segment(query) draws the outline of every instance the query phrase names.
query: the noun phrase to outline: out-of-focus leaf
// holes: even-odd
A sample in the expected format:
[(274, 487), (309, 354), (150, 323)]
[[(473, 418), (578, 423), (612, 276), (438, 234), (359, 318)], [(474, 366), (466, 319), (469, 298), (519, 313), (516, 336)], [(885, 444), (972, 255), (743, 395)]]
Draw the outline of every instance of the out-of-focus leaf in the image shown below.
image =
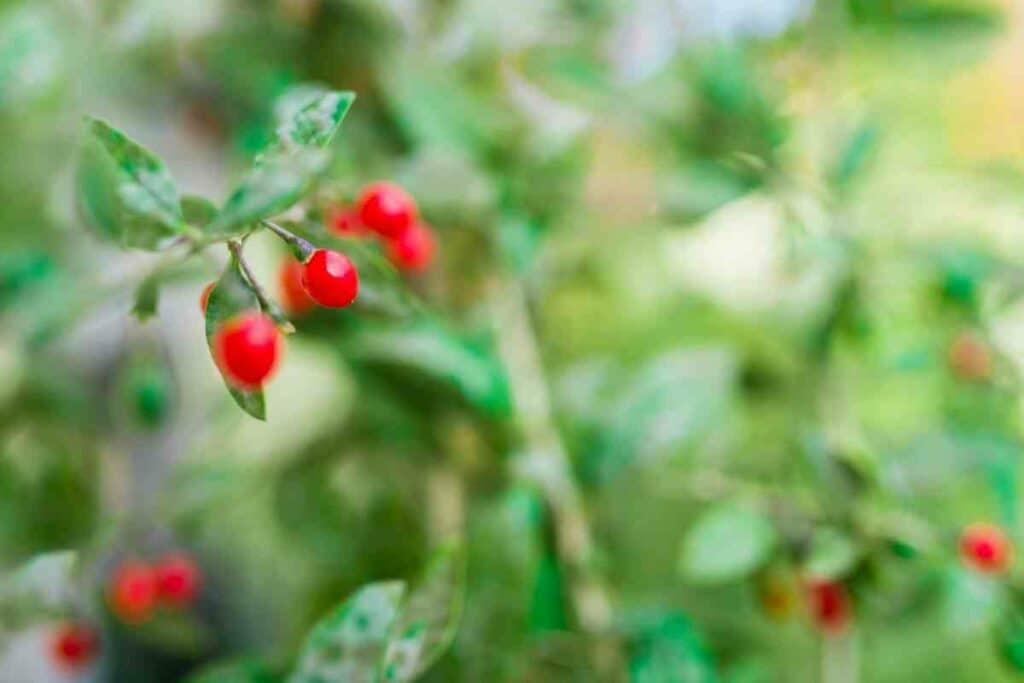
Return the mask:
[(776, 544), (777, 534), (770, 520), (753, 508), (743, 504), (727, 503), (713, 508), (698, 519), (684, 539), (680, 561), (680, 568), (686, 578), (699, 583), (722, 583), (740, 579), (751, 574), (768, 560)]
[(568, 629), (566, 596), (562, 570), (557, 558), (553, 553), (548, 552), (541, 557), (536, 569), (530, 606), (529, 623), (530, 631), (536, 633), (548, 631), (563, 631)]
[(188, 195), (181, 198), (181, 212), (186, 223), (198, 228), (203, 228), (217, 216), (217, 208), (207, 199), (203, 197), (192, 195)]
[(842, 578), (852, 569), (858, 557), (858, 551), (852, 540), (844, 534), (833, 528), (827, 527), (822, 527), (815, 530), (812, 538), (808, 557), (805, 564), (805, 569), (808, 574), (817, 578), (833, 579)]
[(132, 313), (138, 320), (144, 321), (155, 315), (157, 310), (159, 295), (159, 291), (161, 280), (159, 273), (152, 273), (141, 282), (136, 289)]
[(87, 223), (100, 234), (117, 241), (124, 246), (154, 250), (182, 231), (184, 223), (174, 182), (164, 163), (150, 152), (104, 122), (87, 117), (83, 133), (82, 146), (76, 178), (76, 190), (79, 207)]
[(1005, 600), (1003, 590), (997, 581), (992, 578), (961, 567), (954, 567), (948, 572), (946, 588), (946, 617), (949, 628), (953, 631), (961, 634), (979, 630), (992, 624), (1001, 605)]
[(287, 150), (279, 149), (272, 150), (258, 159), (233, 191), (214, 220), (205, 226), (204, 232), (215, 237), (241, 233), (260, 220), (269, 218), (288, 209), (304, 196), (327, 165), (329, 155), (322, 149), (301, 147)]
[(276, 683), (282, 679), (268, 667), (260, 661), (255, 659), (247, 658), (225, 662), (217, 662), (204, 668), (187, 679), (187, 683)]
[[(215, 365), (219, 365), (216, 358), (213, 344), (214, 336), (221, 325), (234, 316), (246, 310), (259, 310), (259, 301), (242, 272), (238, 261), (233, 256), (209, 296), (205, 318), (205, 327), (208, 346)], [(232, 386), (225, 376), (225, 383), (233, 399), (246, 412), (257, 419), (266, 420), (264, 392), (260, 389), (241, 389)]]
[(354, 337), (350, 350), (353, 358), (365, 362), (396, 367), (433, 381), (442, 383), (456, 390), (467, 403), (490, 415), (504, 415), (508, 413), (510, 402), (506, 378), (499, 362), (485, 347), (465, 341), (432, 322), (421, 322), (403, 326), (368, 328)]
[(290, 683), (321, 683), (325, 681), (344, 681), (348, 683), (375, 683), (379, 680), (380, 664), (387, 647), (389, 636), (398, 618), (400, 605), (406, 586), (400, 582), (382, 582), (368, 585), (360, 590), (322, 620), (313, 628), (302, 649), (296, 669), (289, 679)]
[(54, 9), (41, 3), (23, 4), (16, 7), (6, 7), (0, 14), (0, 109), (22, 104), (48, 91), (62, 81), (61, 76), (67, 64), (66, 58), (67, 42)]
[(465, 561), (461, 545), (453, 541), (436, 552), (422, 579), (406, 600), (394, 628), (386, 650), (382, 675), (384, 681), (399, 683), (413, 681), (431, 666), (450, 645), (454, 637), (461, 611), (465, 584)]
[(672, 613), (641, 635), (629, 663), (629, 679), (631, 683), (666, 683), (670, 682), (711, 683), (716, 680), (714, 665), (701, 639), (688, 619), (682, 615)]
[(31, 624), (35, 620), (51, 616), (71, 599), (73, 573), (76, 569), (77, 559), (75, 552), (59, 551), (37, 555), (17, 569), (0, 578), (0, 643), (12, 632)]
[(865, 123), (857, 128), (841, 148), (834, 165), (829, 174), (832, 183), (837, 187), (842, 188), (848, 185), (864, 168), (877, 148), (879, 139), (879, 129), (871, 123)]
[(321, 89), (298, 86), (287, 92), (276, 102), (275, 111), (278, 123), (276, 131), (278, 141), (285, 147), (295, 146), (306, 147), (326, 147), (331, 141), (346, 114), (355, 100), (355, 94), (348, 91), (329, 91)]

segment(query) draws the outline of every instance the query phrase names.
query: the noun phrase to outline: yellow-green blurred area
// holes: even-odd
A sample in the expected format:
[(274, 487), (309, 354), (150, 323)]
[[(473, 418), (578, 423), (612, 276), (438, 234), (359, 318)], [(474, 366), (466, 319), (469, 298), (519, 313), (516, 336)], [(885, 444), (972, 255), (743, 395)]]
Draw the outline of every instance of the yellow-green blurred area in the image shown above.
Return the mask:
[[(1024, 4), (1008, 0), (0, 0), (0, 659), (0, 681), (352, 681), (326, 660), (319, 678), (293, 675), (311, 627), (361, 586), (390, 579), (415, 581), (449, 537), (459, 538), (467, 560), (457, 629), (421, 681), (688, 683), (1010, 681), (1024, 674), (1024, 566), (1014, 559), (1003, 573), (979, 573), (960, 558), (957, 538), (969, 523), (992, 522), (1019, 546), (1024, 357)], [(383, 274), (364, 273), (366, 309), (294, 315), (283, 364), (266, 390), (267, 421), (254, 420), (233, 402), (208, 351), (198, 294), (229, 262), (222, 243), (172, 261), (172, 249), (127, 249), (89, 227), (76, 203), (84, 178), (78, 163), (84, 115), (102, 118), (163, 159), (183, 195), (203, 195), (219, 208), (244, 170), (270, 148), (289, 107), (317, 88), (354, 91), (357, 99), (330, 145), (327, 172), (281, 219), (317, 245), (365, 250)], [(378, 249), (329, 232), (329, 216), (380, 178), (406, 187), (437, 236), (438, 258), (424, 274), (394, 273)], [(185, 549), (203, 569), (202, 597), (186, 611), (162, 611), (143, 625), (120, 622), (107, 603), (108, 577), (127, 558), (152, 558)], [(54, 623), (71, 617), (102, 633), (98, 657), (81, 670), (57, 667), (47, 648)], [(244, 252), (269, 297), (280, 298), (278, 270), (288, 250), (256, 224)], [(808, 587), (824, 581), (840, 586), (850, 602), (840, 630), (826, 628)], [(39, 572), (39, 554), (73, 550), (74, 570)], [(376, 670), (364, 680), (407, 680)]]

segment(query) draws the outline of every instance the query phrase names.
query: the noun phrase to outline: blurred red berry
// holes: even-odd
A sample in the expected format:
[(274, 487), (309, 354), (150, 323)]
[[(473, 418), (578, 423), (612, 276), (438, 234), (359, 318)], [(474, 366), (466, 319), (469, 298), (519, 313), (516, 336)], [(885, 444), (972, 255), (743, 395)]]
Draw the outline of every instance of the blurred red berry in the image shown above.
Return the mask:
[(365, 187), (358, 201), (358, 211), (361, 222), (369, 229), (385, 237), (394, 237), (398, 235), (416, 220), (418, 211), (415, 202), (412, 197), (396, 184), (385, 182), (376, 182)]
[(359, 284), (357, 270), (347, 256), (338, 252), (318, 248), (303, 265), (302, 283), (307, 293), (315, 302), (323, 306), (336, 308), (348, 306), (355, 300), (358, 293)]
[(328, 212), (327, 217), (327, 228), (332, 232), (341, 236), (353, 236), (365, 234), (368, 230), (363, 223), (357, 210), (349, 207), (338, 207)]
[(956, 336), (950, 345), (948, 352), (948, 364), (954, 375), (960, 379), (968, 381), (984, 381), (990, 377), (992, 370), (992, 356), (988, 346), (977, 334), (970, 332), (962, 332)]
[(163, 602), (175, 607), (186, 607), (192, 604), (196, 598), (201, 588), (201, 573), (199, 568), (192, 558), (183, 553), (176, 553), (163, 558), (155, 567), (155, 573), (158, 599)]
[(290, 257), (281, 264), (279, 271), (279, 285), (281, 301), (287, 313), (296, 316), (301, 315), (312, 309), (315, 304), (304, 288), (302, 280), (304, 267), (302, 263)]
[(1005, 571), (1009, 565), (1012, 554), (1012, 549), (1010, 541), (1002, 530), (994, 525), (986, 523), (976, 523), (968, 526), (962, 532), (959, 543), (959, 550), (962, 561), (968, 566), (976, 570), (987, 573), (999, 573)]
[(821, 630), (834, 633), (842, 631), (848, 624), (852, 615), (852, 604), (846, 588), (841, 582), (820, 579), (816, 579), (809, 582), (807, 588), (807, 597), (809, 610), (812, 620)]
[(53, 661), (62, 669), (69, 671), (79, 670), (92, 662), (99, 650), (99, 637), (93, 628), (84, 624), (73, 622), (65, 622), (57, 626), (51, 634), (50, 643), (50, 651)]
[(154, 571), (148, 564), (137, 561), (128, 561), (119, 566), (111, 578), (108, 588), (108, 599), (111, 610), (122, 620), (129, 623), (141, 623), (150, 617), (155, 606), (156, 596), (156, 584)]
[(396, 268), (407, 271), (422, 271), (431, 265), (435, 256), (436, 246), (433, 232), (427, 225), (417, 222), (412, 224), (397, 236), (389, 240), (387, 250), (389, 258)]
[(263, 385), (271, 376), (276, 368), (283, 350), (283, 344), (280, 333), (272, 320), (261, 312), (249, 311), (240, 314), (224, 323), (214, 336), (214, 352), (219, 366), (230, 383), (241, 388), (255, 388)]
[(216, 285), (216, 282), (210, 282), (202, 290), (199, 300), (201, 311), (205, 314), (208, 306), (209, 298)]

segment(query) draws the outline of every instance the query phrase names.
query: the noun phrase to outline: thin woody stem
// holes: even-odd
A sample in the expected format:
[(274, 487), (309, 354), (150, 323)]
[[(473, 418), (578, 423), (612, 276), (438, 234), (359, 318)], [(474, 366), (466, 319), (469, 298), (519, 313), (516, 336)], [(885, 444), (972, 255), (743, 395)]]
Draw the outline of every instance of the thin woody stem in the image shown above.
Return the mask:
[(300, 261), (305, 261), (315, 250), (315, 245), (289, 231), (280, 225), (269, 220), (262, 220), (261, 224), (291, 246)]
[(274, 302), (269, 297), (252, 272), (243, 254), (242, 242), (238, 240), (230, 240), (226, 243), (232, 255), (236, 259), (243, 274), (247, 280), (263, 311), (269, 314), (285, 334), (292, 334), (295, 328)]

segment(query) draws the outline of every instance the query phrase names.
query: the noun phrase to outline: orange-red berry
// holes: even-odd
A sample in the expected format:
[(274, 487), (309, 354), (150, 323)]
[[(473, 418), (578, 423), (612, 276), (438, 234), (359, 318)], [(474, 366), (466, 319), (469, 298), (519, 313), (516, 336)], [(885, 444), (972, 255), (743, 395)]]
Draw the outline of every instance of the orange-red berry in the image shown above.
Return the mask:
[(200, 569), (191, 557), (183, 553), (176, 553), (167, 556), (160, 560), (155, 567), (155, 577), (158, 597), (160, 601), (171, 606), (180, 608), (189, 606), (194, 602), (200, 591), (202, 579)]
[(821, 579), (813, 579), (807, 585), (807, 599), (810, 616), (817, 627), (824, 631), (834, 633), (840, 632), (846, 628), (852, 616), (852, 602), (844, 584), (837, 581)]
[(950, 345), (948, 352), (948, 364), (954, 375), (960, 379), (971, 381), (984, 381), (990, 377), (992, 370), (992, 354), (987, 344), (977, 334), (970, 332), (962, 332), (956, 336)]
[(112, 612), (125, 622), (132, 623), (140, 623), (148, 619), (154, 610), (156, 599), (156, 584), (154, 571), (148, 564), (138, 561), (128, 561), (119, 566), (112, 576), (108, 586), (108, 601)]
[(70, 672), (80, 670), (93, 661), (99, 650), (100, 642), (97, 632), (90, 626), (75, 622), (65, 622), (58, 625), (50, 635), (50, 651), (52, 659), (60, 668)]
[(306, 313), (316, 304), (306, 291), (303, 285), (303, 274), (304, 268), (303, 264), (293, 258), (289, 258), (281, 264), (279, 271), (279, 284), (281, 303), (288, 314), (296, 316)]
[(365, 187), (358, 201), (358, 211), (361, 222), (369, 229), (385, 237), (394, 237), (398, 235), (416, 220), (418, 212), (414, 199), (398, 185), (386, 182), (376, 182)]
[(969, 567), (984, 573), (999, 573), (1005, 571), (1009, 566), (1012, 556), (1012, 547), (1008, 538), (1000, 528), (994, 525), (986, 523), (975, 523), (966, 527), (961, 534), (959, 544), (959, 550), (962, 561)]
[(328, 212), (327, 217), (327, 228), (332, 232), (340, 236), (353, 236), (362, 235), (367, 232), (367, 227), (363, 224), (358, 210), (348, 207), (337, 207)]
[(388, 241), (387, 252), (390, 260), (398, 269), (412, 272), (421, 271), (430, 266), (433, 261), (436, 250), (436, 244), (433, 232), (429, 227), (419, 222), (412, 224), (398, 235)]
[(359, 285), (358, 275), (355, 267), (348, 257), (341, 253), (324, 249), (317, 249), (303, 265), (302, 282), (304, 289), (315, 302), (323, 306), (337, 308), (349, 306), (357, 297)]
[(276, 326), (270, 318), (256, 310), (240, 314), (224, 323), (214, 336), (214, 354), (218, 364), (228, 381), (234, 386), (245, 389), (253, 389), (261, 386), (273, 375), (283, 351), (283, 342)]

